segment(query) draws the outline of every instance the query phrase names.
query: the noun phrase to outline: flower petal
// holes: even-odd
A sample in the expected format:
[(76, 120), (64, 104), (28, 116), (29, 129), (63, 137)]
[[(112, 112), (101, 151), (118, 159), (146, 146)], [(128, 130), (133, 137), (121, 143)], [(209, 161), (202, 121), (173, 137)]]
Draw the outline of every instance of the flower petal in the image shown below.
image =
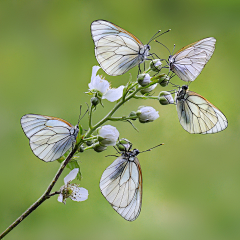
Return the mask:
[(71, 200), (76, 201), (83, 201), (87, 200), (88, 196), (88, 190), (84, 188), (81, 187), (81, 188), (74, 186), (73, 188), (72, 186), (73, 193), (72, 191), (71, 197), (70, 195)]
[(61, 202), (63, 202), (63, 195), (60, 193), (58, 197), (58, 201)]
[(103, 96), (102, 99), (106, 99), (111, 102), (113, 102), (121, 98), (123, 94), (123, 92), (124, 86), (121, 86), (116, 89), (114, 87), (113, 89), (109, 89)]
[(110, 125), (104, 125), (104, 126), (100, 128), (98, 133), (99, 135), (99, 141), (102, 145), (107, 146), (112, 146), (116, 145), (116, 141), (117, 141), (119, 137), (119, 133), (115, 126), (114, 127)]
[(151, 122), (157, 119), (159, 116), (158, 112), (152, 107), (148, 106), (144, 107), (140, 107), (138, 111), (137, 112), (138, 118), (139, 116), (139, 121), (142, 123)]
[(97, 72), (100, 68), (99, 66), (94, 66), (92, 67), (92, 71), (91, 82), (92, 82), (96, 76)]
[(75, 179), (79, 171), (79, 168), (76, 168), (72, 170), (64, 179), (64, 183), (66, 184), (71, 181)]

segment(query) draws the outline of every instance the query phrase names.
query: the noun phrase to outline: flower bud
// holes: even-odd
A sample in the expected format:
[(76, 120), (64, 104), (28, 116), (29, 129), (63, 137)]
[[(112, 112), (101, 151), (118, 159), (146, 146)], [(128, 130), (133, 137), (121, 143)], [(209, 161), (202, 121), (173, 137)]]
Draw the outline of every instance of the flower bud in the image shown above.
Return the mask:
[(110, 125), (104, 125), (104, 126), (98, 129), (98, 140), (102, 145), (107, 146), (112, 146), (116, 145), (116, 141), (117, 141), (119, 137), (119, 133), (117, 129), (114, 127)]
[(173, 98), (170, 92), (169, 92), (164, 91), (160, 92), (159, 96), (159, 100), (160, 104), (164, 105), (173, 104), (174, 102)]
[(139, 84), (142, 86), (147, 86), (151, 81), (150, 80), (151, 78), (149, 74), (139, 74), (137, 79)]
[(158, 82), (162, 87), (166, 87), (168, 85), (169, 81), (169, 76), (165, 74), (162, 74), (157, 77), (158, 78)]
[(135, 111), (132, 111), (129, 115), (129, 117), (136, 117), (136, 118), (132, 118), (131, 120), (133, 120), (133, 121), (137, 119), (137, 117), (137, 115)]
[(84, 152), (84, 147), (81, 145), (79, 148), (79, 152)]
[(92, 145), (94, 150), (97, 152), (101, 152), (107, 149), (107, 146), (104, 146), (102, 145), (98, 142)]
[(119, 143), (116, 144), (116, 145), (120, 151), (125, 151), (130, 149), (131, 145), (130, 141), (124, 138), (123, 137), (120, 141), (119, 139)]
[(93, 106), (97, 106), (99, 103), (99, 99), (96, 97), (92, 97), (91, 100), (91, 102)]
[(160, 59), (155, 59), (150, 62), (150, 67), (152, 71), (159, 72), (160, 71), (162, 67), (161, 68), (162, 63), (161, 63)]
[(148, 93), (155, 89), (157, 85), (157, 84), (158, 83), (154, 84), (147, 88), (145, 88), (139, 91), (143, 94)]
[(158, 118), (159, 116), (158, 112), (153, 108), (148, 106), (144, 107), (139, 107), (138, 112), (137, 110), (137, 115), (139, 119), (140, 122), (143, 123), (151, 122)]
[(95, 142), (91, 141), (87, 141), (86, 144), (88, 146), (90, 146)]

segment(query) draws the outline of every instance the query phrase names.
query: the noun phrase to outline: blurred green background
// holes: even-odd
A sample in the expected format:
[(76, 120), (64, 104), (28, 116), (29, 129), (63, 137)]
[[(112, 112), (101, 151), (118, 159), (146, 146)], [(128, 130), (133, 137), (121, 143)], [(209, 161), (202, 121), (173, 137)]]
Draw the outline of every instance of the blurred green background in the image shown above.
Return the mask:
[[(0, 5), (0, 107), (1, 111), (0, 138), (1, 157), (0, 178), (0, 233), (4, 230), (35, 201), (41, 196), (59, 167), (59, 162), (45, 163), (36, 158), (31, 151), (27, 139), (20, 126), (20, 118), (27, 113), (34, 113), (60, 117), (76, 125), (79, 114), (79, 105), (88, 102), (90, 98), (84, 93), (88, 88), (92, 66), (97, 64), (94, 54), (94, 45), (91, 38), (90, 29), (91, 22), (97, 19), (104, 19), (119, 25), (137, 36), (145, 44), (158, 29), (166, 30), (172, 28), (171, 32), (158, 39), (171, 49), (176, 43), (176, 50), (199, 39), (211, 36), (217, 38), (216, 49), (214, 55), (195, 82), (191, 84), (190, 89), (202, 95), (223, 111), (229, 122), (228, 128), (223, 132), (212, 135), (191, 135), (184, 131), (178, 121), (175, 106), (160, 106), (157, 101), (131, 100), (115, 116), (126, 115), (140, 105), (151, 105), (160, 112), (160, 118), (153, 123), (145, 124), (135, 123), (139, 133), (126, 123), (113, 123), (118, 129), (121, 136), (133, 141), (134, 147), (143, 151), (164, 141), (165, 145), (150, 152), (139, 155), (143, 173), (143, 202), (141, 214), (135, 222), (128, 222), (121, 218), (111, 207), (101, 194), (99, 187), (99, 182), (102, 172), (115, 159), (104, 155), (115, 154), (115, 150), (109, 147), (107, 151), (100, 153), (89, 151), (80, 156), (83, 178), (81, 185), (89, 190), (89, 200), (79, 203), (68, 200), (65, 206), (57, 202), (57, 196), (48, 200), (11, 232), (5, 239), (42, 239), (102, 239), (106, 240), (119, 239), (205, 240), (240, 239), (240, 177), (239, 148), (240, 118), (239, 96), (240, 2), (235, 0), (196, 0), (172, 1), (154, 0), (144, 1), (130, 0), (113, 1), (105, 0), (79, 1), (1, 0)], [(117, 77), (105, 76), (115, 87), (128, 82), (129, 72), (124, 75)], [(104, 108), (99, 107), (94, 117), (95, 123), (112, 108), (113, 103), (108, 103), (104, 99)], [(151, 43), (152, 51), (163, 57), (168, 58), (168, 52), (160, 44)], [(70, 170), (66, 170), (56, 186), (55, 191), (63, 184), (63, 178)], [(87, 129), (87, 116), (80, 123)], [(131, 72), (134, 79), (137, 73), (136, 67)], [(185, 84), (175, 77), (174, 82), (178, 84)], [(158, 86), (156, 93), (170, 88), (162, 89)]]

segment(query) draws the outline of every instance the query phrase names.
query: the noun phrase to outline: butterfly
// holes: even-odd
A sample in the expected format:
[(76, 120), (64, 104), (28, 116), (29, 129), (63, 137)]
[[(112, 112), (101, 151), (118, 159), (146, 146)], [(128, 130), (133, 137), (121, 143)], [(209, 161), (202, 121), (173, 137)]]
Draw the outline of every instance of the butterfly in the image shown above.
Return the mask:
[(225, 116), (222, 112), (206, 99), (200, 95), (194, 92), (188, 90), (188, 86), (184, 85), (181, 90), (178, 91), (176, 95), (176, 104), (179, 121), (183, 128), (190, 133), (201, 134), (217, 133), (223, 130), (228, 126), (228, 122)]
[(35, 155), (42, 160), (46, 162), (50, 162), (60, 158), (66, 152), (75, 144), (77, 136), (79, 131), (79, 125), (74, 126), (64, 120), (59, 118), (41, 115), (31, 114), (26, 114), (21, 118), (21, 122), (22, 128), (25, 134), (29, 139), (29, 143), (32, 150)]
[(98, 62), (103, 70), (109, 75), (115, 76), (124, 74), (129, 70), (134, 67), (145, 61), (149, 54), (150, 47), (148, 44), (144, 45), (141, 41), (132, 34), (116, 25), (110, 22), (103, 20), (97, 20), (92, 22), (91, 27), (91, 32), (92, 36), (95, 46), (95, 55)]
[(134, 221), (139, 215), (141, 210), (142, 200), (142, 174), (141, 167), (139, 161), (136, 156), (140, 153), (137, 149), (131, 150), (131, 144), (124, 144), (125, 148), (120, 157), (119, 157), (108, 167), (104, 171), (100, 180), (100, 189), (103, 195), (117, 213), (121, 215), (124, 219), (130, 221)]
[(181, 80), (189, 82), (190, 81), (194, 81), (201, 72), (204, 67), (211, 57), (215, 49), (216, 38), (210, 37), (198, 41), (186, 46), (173, 55), (170, 55), (168, 61), (169, 59), (169, 64), (170, 70), (176, 74)]

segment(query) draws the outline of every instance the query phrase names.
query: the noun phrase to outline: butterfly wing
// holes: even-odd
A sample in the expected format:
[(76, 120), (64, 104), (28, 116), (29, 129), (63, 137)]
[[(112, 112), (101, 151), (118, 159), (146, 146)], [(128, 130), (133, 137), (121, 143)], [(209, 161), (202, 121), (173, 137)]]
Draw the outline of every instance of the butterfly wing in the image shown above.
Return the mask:
[(100, 182), (100, 188), (103, 195), (116, 211), (125, 219), (129, 221), (134, 221), (138, 216), (140, 214), (142, 201), (142, 174), (140, 164), (137, 158), (135, 156), (134, 161), (130, 161), (123, 156), (119, 156), (103, 173)]
[(227, 120), (225, 116), (213, 105), (207, 100), (203, 97), (196, 93), (191, 91), (187, 91), (184, 96), (183, 100), (177, 100), (177, 109), (179, 121), (183, 128), (190, 133), (201, 134), (211, 133), (215, 133), (224, 130), (227, 126)]
[(78, 129), (73, 126), (69, 123), (61, 119), (47, 116), (31, 114), (26, 114), (21, 119), (21, 124), (24, 132), (29, 139), (30, 146), (34, 154), (39, 158), (47, 162), (53, 161), (61, 157), (65, 152), (71, 148), (73, 143), (76, 141), (76, 137), (78, 133)]
[(218, 120), (215, 126), (211, 129), (207, 131), (202, 133), (203, 134), (216, 133), (224, 130), (228, 125), (228, 123), (227, 119), (223, 113), (213, 105), (212, 106), (212, 107), (215, 112), (218, 119)]
[(197, 42), (191, 44), (185, 47), (180, 50), (175, 54), (169, 58), (170, 66), (170, 68), (181, 80), (186, 81), (194, 81), (196, 78), (201, 72), (204, 67), (211, 57), (215, 49), (216, 38), (210, 37), (201, 40)]
[(102, 20), (96, 20), (91, 25), (91, 30), (92, 36), (95, 46), (95, 55), (98, 62), (104, 71), (109, 75), (115, 76), (123, 74), (132, 68), (144, 61), (148, 54), (148, 52), (145, 48), (141, 41), (133, 35), (127, 31), (110, 22)]

